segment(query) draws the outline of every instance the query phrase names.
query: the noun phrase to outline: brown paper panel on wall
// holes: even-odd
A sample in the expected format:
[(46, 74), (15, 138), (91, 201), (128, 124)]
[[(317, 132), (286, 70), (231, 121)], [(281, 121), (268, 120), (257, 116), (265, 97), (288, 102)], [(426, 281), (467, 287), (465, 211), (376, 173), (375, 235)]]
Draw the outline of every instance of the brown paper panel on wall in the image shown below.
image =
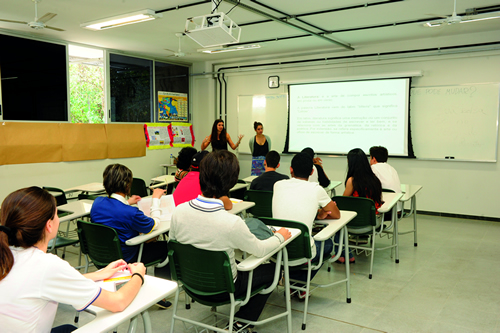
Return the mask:
[(65, 139), (62, 145), (62, 157), (63, 161), (77, 161), (86, 160), (107, 159), (107, 140), (105, 126), (104, 124), (80, 124), (60, 123), (61, 137)]
[(63, 138), (61, 138), (59, 124), (57, 123), (17, 123), (5, 122), (0, 128), (3, 138), (1, 145), (4, 158), (4, 164), (18, 164), (31, 163), (58, 162), (62, 160), (62, 146)]
[(5, 141), (5, 132), (3, 129), (6, 123), (5, 122), (1, 124), (0, 125), (0, 165), (2, 165), (6, 164), (6, 160)]
[(108, 143), (108, 158), (121, 158), (145, 156), (146, 154), (146, 145), (143, 124), (105, 124)]

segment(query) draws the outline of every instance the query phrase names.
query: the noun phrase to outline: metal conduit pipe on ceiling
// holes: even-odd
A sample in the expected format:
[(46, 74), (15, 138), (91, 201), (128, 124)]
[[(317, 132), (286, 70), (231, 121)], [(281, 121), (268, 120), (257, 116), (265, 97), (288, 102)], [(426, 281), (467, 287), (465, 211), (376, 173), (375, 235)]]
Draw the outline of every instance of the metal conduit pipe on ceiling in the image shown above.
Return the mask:
[[(298, 65), (301, 67), (307, 65), (319, 65), (315, 63), (339, 60), (362, 60), (365, 58), (376, 57), (380, 60), (391, 59), (402, 59), (415, 57), (428, 56), (447, 55), (458, 54), (468, 52), (476, 52), (495, 51), (500, 50), (500, 40), (493, 42), (450, 46), (398, 51), (353, 55), (334, 57), (326, 57), (311, 59), (255, 64), (221, 67), (216, 71), (210, 72), (192, 73), (191, 76), (208, 75), (218, 75), (222, 73), (230, 73), (247, 71), (264, 70), (273, 68), (277, 66)], [(471, 48), (481, 48), (476, 50)], [(423, 53), (428, 51), (428, 54)]]

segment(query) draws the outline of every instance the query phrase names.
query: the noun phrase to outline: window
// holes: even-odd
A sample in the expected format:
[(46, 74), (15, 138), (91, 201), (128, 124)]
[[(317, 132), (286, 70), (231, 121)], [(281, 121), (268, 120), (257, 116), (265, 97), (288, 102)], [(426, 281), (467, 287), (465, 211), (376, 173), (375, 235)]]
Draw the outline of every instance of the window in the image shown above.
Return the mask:
[(69, 61), (70, 100), (70, 119), (72, 123), (105, 123), (104, 113), (105, 99), (105, 89), (103, 51), (101, 50), (72, 45), (68, 45)]
[[(156, 105), (159, 105), (158, 94), (159, 91), (164, 92), (171, 92), (187, 94), (189, 93), (189, 68), (182, 66), (155, 61), (155, 97)], [(159, 119), (159, 115), (158, 108), (156, 108), (156, 113), (155, 122), (163, 121)], [(187, 105), (185, 109), (188, 109)]]
[(68, 121), (68, 115), (66, 60), (66, 46), (0, 34), (0, 49), (1, 101), (3, 120), (59, 121)]
[(153, 101), (153, 61), (149, 60), (120, 55), (114, 54), (110, 54), (110, 68), (111, 122), (154, 122)]

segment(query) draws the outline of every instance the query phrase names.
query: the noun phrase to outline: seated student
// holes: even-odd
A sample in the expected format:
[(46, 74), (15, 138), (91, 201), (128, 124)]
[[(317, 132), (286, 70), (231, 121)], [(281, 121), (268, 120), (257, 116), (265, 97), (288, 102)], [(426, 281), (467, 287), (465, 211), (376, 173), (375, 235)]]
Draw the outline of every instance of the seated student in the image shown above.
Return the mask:
[(182, 179), (188, 174), (191, 163), (192, 158), (197, 152), (196, 148), (190, 147), (185, 147), (181, 149), (177, 158), (177, 170), (175, 176), (175, 181), (178, 182)]
[[(210, 152), (207, 151), (202, 151), (197, 153), (193, 156), (189, 173), (180, 181), (173, 194), (175, 206), (177, 206), (182, 203), (189, 201), (196, 198), (202, 194), (199, 181), (199, 168), (201, 160)], [(224, 204), (224, 208), (227, 210), (231, 210), (233, 206), (231, 201), (228, 196), (220, 197)]]
[[(386, 148), (381, 146), (374, 146), (370, 148), (370, 162), (371, 168), (374, 173), (380, 181), (383, 189), (387, 189), (392, 190), (396, 193), (402, 193), (401, 185), (397, 171), (393, 167), (387, 163), (388, 156), (388, 152)], [(402, 203), (398, 201), (397, 205), (398, 215), (402, 212)], [(392, 211), (384, 215), (384, 220), (391, 220)]]
[[(109, 197), (98, 197), (94, 202), (91, 209), (90, 215), (92, 222), (105, 225), (115, 229), (120, 240), (123, 258), (127, 262), (137, 262), (140, 245), (133, 246), (129, 246), (124, 243), (129, 239), (135, 237), (142, 233), (150, 233), (160, 222), (160, 197), (166, 192), (161, 189), (155, 189), (152, 196), (151, 217), (146, 216), (142, 211), (132, 205), (136, 204), (141, 198), (135, 195), (131, 196), (127, 201), (126, 197), (129, 195), (133, 177), (132, 171), (125, 166), (120, 164), (112, 164), (105, 168), (103, 175), (103, 184)], [(167, 256), (167, 242), (163, 241), (144, 243), (141, 261), (146, 264), (158, 260), (164, 260)]]
[[(145, 268), (142, 263), (127, 264), (122, 260), (117, 260), (101, 270), (83, 275), (58, 256), (46, 253), (49, 241), (57, 236), (59, 224), (55, 197), (39, 187), (30, 187), (18, 190), (8, 195), (2, 203), (0, 214), (0, 320), (2, 332), (71, 332), (77, 328), (71, 325), (62, 325), (51, 330), (59, 302), (71, 305), (80, 312), (92, 304), (116, 313), (122, 311), (135, 299), (143, 283)], [(106, 279), (123, 268), (128, 268), (132, 274), (132, 279), (116, 292), (111, 292), (100, 288), (94, 281)]]
[[(273, 218), (297, 221), (306, 224), (311, 232), (314, 220), (317, 219), (336, 219), (340, 218), (340, 212), (335, 202), (333, 202), (324, 189), (317, 183), (309, 182), (308, 179), (313, 171), (313, 162), (311, 156), (303, 152), (294, 156), (291, 163), (290, 171), (292, 178), (288, 180), (283, 180), (275, 183), (273, 200), (272, 204)], [(313, 261), (319, 260), (320, 254), (321, 242), (316, 242), (311, 236), (311, 246)], [(290, 277), (297, 280), (306, 281), (308, 271), (300, 270), (290, 272)], [(333, 248), (333, 243), (331, 239), (325, 242), (323, 256), (330, 256)], [(307, 261), (304, 259), (290, 264), (296, 265)], [(313, 278), (317, 271), (313, 271), (311, 277)]]
[(252, 190), (273, 191), (274, 185), (277, 181), (290, 178), (286, 175), (281, 174), (275, 171), (280, 165), (280, 156), (278, 152), (272, 150), (266, 154), (264, 163), (265, 169), (265, 173), (254, 179), (250, 185), (250, 189)]
[[(343, 194), (345, 196), (363, 197), (371, 199), (375, 202), (375, 206), (378, 215), (378, 210), (383, 203), (382, 198), (382, 187), (380, 181), (373, 172), (366, 156), (363, 150), (359, 148), (355, 148), (348, 152), (347, 158), (348, 168), (345, 184), (345, 190)], [(355, 260), (351, 251), (349, 261), (353, 263)], [(343, 263), (345, 262), (345, 258), (340, 256), (338, 262)]]
[[(213, 151), (203, 159), (200, 165), (200, 182), (202, 194), (195, 199), (177, 206), (173, 212), (169, 237), (183, 244), (190, 244), (198, 248), (214, 251), (225, 251), (230, 258), (235, 287), (236, 296), (246, 294), (249, 273), (237, 271), (235, 260), (234, 250), (239, 249), (257, 256), (264, 256), (291, 236), (290, 232), (284, 228), (279, 229), (273, 236), (264, 240), (259, 240), (251, 233), (243, 220), (238, 216), (225, 211), (222, 202), (219, 198), (226, 194), (237, 182), (239, 171), (238, 160), (234, 154), (226, 150)], [(242, 306), (236, 314), (237, 317), (251, 321), (256, 321), (260, 315), (270, 294), (257, 294), (251, 298), (246, 305)], [(253, 281), (252, 288), (265, 284), (269, 286), (273, 282), (275, 265), (271, 263), (259, 266), (253, 273)], [(213, 301), (222, 301), (230, 299), (228, 293), (208, 296)], [(241, 327), (240, 323), (236, 323), (237, 328)]]
[(303, 152), (309, 155), (313, 161), (314, 166), (313, 168), (313, 172), (309, 178), (309, 182), (314, 182), (319, 183), (322, 187), (326, 188), (330, 185), (330, 181), (328, 177), (326, 175), (322, 166), (322, 162), (321, 158), (317, 157), (315, 158), (314, 156), (315, 154), (313, 149), (309, 147), (305, 148), (300, 152)]

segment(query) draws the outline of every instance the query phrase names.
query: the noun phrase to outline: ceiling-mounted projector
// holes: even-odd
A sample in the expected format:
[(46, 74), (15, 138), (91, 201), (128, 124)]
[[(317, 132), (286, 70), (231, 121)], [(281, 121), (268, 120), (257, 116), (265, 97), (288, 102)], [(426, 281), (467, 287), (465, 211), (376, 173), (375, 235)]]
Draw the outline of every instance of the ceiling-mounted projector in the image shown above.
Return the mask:
[(215, 13), (186, 19), (185, 34), (203, 47), (209, 47), (235, 43), (239, 42), (241, 32), (241, 28), (223, 13)]

